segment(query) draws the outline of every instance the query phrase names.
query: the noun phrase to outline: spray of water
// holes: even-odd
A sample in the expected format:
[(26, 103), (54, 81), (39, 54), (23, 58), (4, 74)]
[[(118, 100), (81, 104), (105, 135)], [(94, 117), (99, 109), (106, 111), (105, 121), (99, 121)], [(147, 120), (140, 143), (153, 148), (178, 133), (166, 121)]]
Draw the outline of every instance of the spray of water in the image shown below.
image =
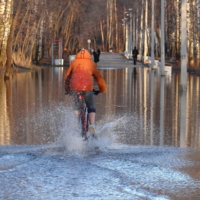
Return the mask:
[(102, 127), (102, 123), (96, 123), (96, 129), (98, 137), (97, 139), (95, 138), (88, 132), (88, 140), (84, 141), (80, 134), (81, 129), (77, 122), (76, 116), (72, 114), (71, 116), (66, 115), (65, 124), (62, 125), (65, 127), (63, 127), (61, 132), (57, 139), (56, 144), (65, 148), (66, 152), (74, 152), (78, 153), (92, 150), (96, 149), (100, 149), (102, 150), (111, 146), (115, 139), (115, 137), (112, 131), (112, 129), (113, 123), (108, 123), (103, 125)]
[(126, 138), (135, 136), (134, 139), (141, 132), (142, 126), (142, 120), (136, 115), (128, 115), (128, 114), (121, 116), (106, 116), (100, 120), (96, 122), (96, 129), (98, 136), (97, 140), (92, 137), (89, 133), (89, 139), (86, 143), (80, 136), (80, 126), (77, 126), (76, 116), (74, 114), (73, 110), (68, 108), (65, 108), (64, 122), (60, 128), (60, 131), (56, 143), (60, 146), (64, 147), (67, 152), (84, 152), (93, 149), (98, 149), (102, 150), (110, 148), (115, 143), (126, 143)]
[[(27, 116), (19, 121), (22, 126), (18, 126), (17, 130), (24, 134), (20, 135), (29, 135), (29, 141), (24, 144), (30, 145), (39, 144), (43, 145), (49, 144), (63, 148), (67, 152), (82, 152), (93, 149), (105, 149), (111, 147), (113, 143), (120, 143), (129, 144), (130, 142), (133, 144), (139, 144), (143, 142), (141, 135), (144, 131), (143, 120), (136, 113), (135, 115), (131, 114), (132, 115), (127, 114), (122, 116), (105, 116), (96, 122), (96, 128), (98, 135), (98, 140), (94, 140), (91, 136), (87, 142), (83, 141), (83, 139), (80, 135), (80, 131), (81, 129), (77, 122), (77, 117), (74, 113), (73, 109), (70, 105), (65, 102), (51, 102), (48, 106), (44, 106), (43, 108), (29, 112)], [(148, 127), (146, 125), (146, 133)]]

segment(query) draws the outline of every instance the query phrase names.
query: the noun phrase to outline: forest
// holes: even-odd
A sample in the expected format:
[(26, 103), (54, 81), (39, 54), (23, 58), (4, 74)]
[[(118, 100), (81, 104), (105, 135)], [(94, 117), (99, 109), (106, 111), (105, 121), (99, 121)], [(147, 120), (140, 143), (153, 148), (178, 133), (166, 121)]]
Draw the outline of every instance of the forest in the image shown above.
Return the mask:
[[(139, 1), (133, 0), (43, 0), (0, 0), (0, 70), (8, 79), (14, 69), (20, 66), (31, 68), (39, 63), (40, 60), (45, 57), (51, 57), (52, 46), (51, 45), (52, 40), (62, 40), (63, 49), (66, 49), (68, 55), (75, 54), (80, 47), (87, 47), (87, 40), (91, 39), (91, 46), (93, 49), (100, 48), (102, 52), (107, 52), (112, 48), (114, 52), (119, 52), (121, 53), (125, 51), (126, 35), (126, 30), (122, 20), (130, 21), (131, 16), (134, 20), (136, 25), (131, 27), (133, 29), (134, 44), (142, 55), (144, 52), (144, 47), (143, 36), (146, 31), (147, 37), (148, 51), (145, 53), (150, 56), (151, 52), (151, 20), (152, 0), (143, 0)], [(180, 48), (181, 44), (180, 35), (181, 0), (165, 0), (165, 41), (166, 57), (172, 60), (180, 60)], [(199, 70), (200, 50), (200, 0), (187, 0), (187, 46), (188, 68)], [(155, 16), (154, 20), (155, 42), (155, 56), (160, 58), (161, 24), (161, 0), (155, 0)], [(147, 28), (145, 25), (145, 15), (147, 15)]]

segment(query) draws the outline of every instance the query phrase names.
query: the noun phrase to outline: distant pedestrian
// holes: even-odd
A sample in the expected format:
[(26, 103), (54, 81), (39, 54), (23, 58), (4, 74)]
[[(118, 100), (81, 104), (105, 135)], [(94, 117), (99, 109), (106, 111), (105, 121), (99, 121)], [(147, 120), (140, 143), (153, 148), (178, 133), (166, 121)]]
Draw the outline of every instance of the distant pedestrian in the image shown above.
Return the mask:
[(99, 59), (100, 61), (100, 56), (101, 52), (99, 48), (97, 50), (98, 57), (99, 55)]
[(92, 50), (93, 55), (94, 59), (95, 64), (96, 63), (99, 62), (99, 55), (96, 51)]
[(138, 52), (138, 51), (135, 46), (133, 50), (132, 50), (133, 64), (136, 65), (137, 58)]

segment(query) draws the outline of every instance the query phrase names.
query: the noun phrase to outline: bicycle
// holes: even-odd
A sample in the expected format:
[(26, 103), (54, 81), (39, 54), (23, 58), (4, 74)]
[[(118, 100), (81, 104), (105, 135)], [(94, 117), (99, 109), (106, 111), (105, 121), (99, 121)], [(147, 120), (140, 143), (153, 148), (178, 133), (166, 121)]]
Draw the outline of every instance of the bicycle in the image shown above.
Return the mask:
[[(88, 115), (88, 109), (86, 104), (85, 101), (83, 94), (83, 91), (77, 91), (76, 94), (78, 98), (77, 97), (78, 101), (77, 104), (79, 113), (78, 114), (78, 121), (80, 122), (81, 126), (81, 135), (84, 139), (85, 140), (89, 139), (88, 138), (87, 135), (89, 122)], [(95, 95), (98, 95), (99, 93), (99, 91), (97, 90), (93, 90), (93, 94)]]

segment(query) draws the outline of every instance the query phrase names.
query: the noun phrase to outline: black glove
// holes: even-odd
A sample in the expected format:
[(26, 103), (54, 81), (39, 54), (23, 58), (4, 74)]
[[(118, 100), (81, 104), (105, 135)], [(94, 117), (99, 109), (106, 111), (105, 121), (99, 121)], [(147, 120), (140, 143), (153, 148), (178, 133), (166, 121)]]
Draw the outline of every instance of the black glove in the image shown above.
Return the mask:
[(98, 90), (94, 90), (93, 88), (93, 93), (94, 95), (98, 95), (100, 91)]

